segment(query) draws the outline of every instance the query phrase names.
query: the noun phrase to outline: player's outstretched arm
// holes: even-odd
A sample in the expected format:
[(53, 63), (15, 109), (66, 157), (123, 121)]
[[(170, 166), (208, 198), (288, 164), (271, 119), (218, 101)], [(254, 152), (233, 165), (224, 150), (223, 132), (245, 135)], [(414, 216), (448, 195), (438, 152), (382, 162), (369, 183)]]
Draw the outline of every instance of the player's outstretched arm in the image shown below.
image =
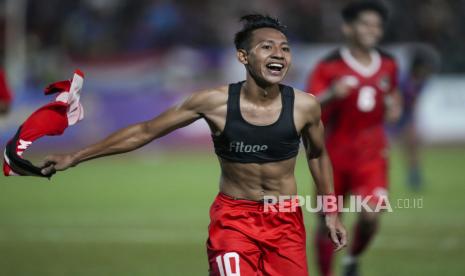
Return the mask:
[[(324, 127), (321, 121), (321, 109), (315, 98), (310, 98), (308, 104), (309, 108), (308, 117), (308, 122), (302, 132), (302, 136), (309, 167), (316, 186), (317, 195), (322, 196), (334, 195), (333, 190), (333, 177), (332, 166), (326, 150), (324, 139)], [(347, 245), (347, 234), (345, 229), (339, 219), (337, 212), (325, 214), (326, 225), (328, 228), (330, 237), (332, 241), (336, 246), (336, 252)]]
[(72, 153), (66, 154), (51, 155), (46, 157), (43, 162), (42, 168), (42, 174), (47, 174), (51, 172), (64, 170), (85, 161), (105, 156), (123, 153), (135, 150), (158, 138), (163, 136), (171, 132), (176, 129), (183, 127), (201, 118), (203, 112), (211, 106), (209, 100), (212, 90), (195, 93), (180, 104), (172, 107), (151, 120), (135, 124), (119, 130), (110, 135), (106, 138), (99, 142)]

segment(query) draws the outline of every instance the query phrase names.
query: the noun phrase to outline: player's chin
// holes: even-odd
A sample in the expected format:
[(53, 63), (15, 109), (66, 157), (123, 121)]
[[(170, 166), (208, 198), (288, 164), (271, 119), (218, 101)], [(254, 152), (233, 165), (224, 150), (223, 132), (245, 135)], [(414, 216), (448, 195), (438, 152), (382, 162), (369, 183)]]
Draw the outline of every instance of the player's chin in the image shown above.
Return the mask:
[(379, 39), (377, 38), (371, 37), (367, 37), (361, 41), (362, 46), (367, 49), (371, 49), (377, 47), (378, 43), (379, 43)]
[(287, 70), (282, 69), (284, 70), (280, 71), (275, 71), (265, 70), (262, 74), (263, 81), (271, 85), (276, 84), (278, 84), (282, 82), (286, 74)]

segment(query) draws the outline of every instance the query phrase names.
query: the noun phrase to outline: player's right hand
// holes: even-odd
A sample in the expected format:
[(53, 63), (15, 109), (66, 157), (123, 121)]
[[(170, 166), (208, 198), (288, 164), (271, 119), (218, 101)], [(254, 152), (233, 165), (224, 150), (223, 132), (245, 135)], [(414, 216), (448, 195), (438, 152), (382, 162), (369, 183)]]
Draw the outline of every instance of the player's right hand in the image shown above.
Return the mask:
[(335, 246), (336, 246), (335, 251), (339, 251), (343, 248), (347, 246), (347, 233), (337, 213), (333, 213), (331, 214), (327, 214), (325, 215), (326, 227), (327, 227), (329, 231), (328, 235), (331, 240)]
[(334, 97), (334, 98), (339, 99), (345, 98), (350, 92), (353, 87), (353, 84), (346, 78), (342, 78), (333, 82), (333, 83), (331, 87), (331, 91)]
[(41, 171), (43, 175), (47, 175), (51, 173), (53, 173), (57, 171), (62, 171), (76, 165), (75, 159), (73, 154), (55, 154), (57, 155), (52, 155), (46, 156), (42, 163), (41, 167)]

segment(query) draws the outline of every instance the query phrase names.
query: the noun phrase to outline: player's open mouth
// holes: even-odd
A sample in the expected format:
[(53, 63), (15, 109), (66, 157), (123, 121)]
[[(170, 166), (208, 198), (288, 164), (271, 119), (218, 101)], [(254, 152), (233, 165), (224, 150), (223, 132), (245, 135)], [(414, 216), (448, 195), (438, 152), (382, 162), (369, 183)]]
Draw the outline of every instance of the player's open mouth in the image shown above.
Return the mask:
[(272, 62), (273, 63), (268, 63), (266, 66), (272, 74), (280, 74), (284, 67), (284, 65), (280, 63)]

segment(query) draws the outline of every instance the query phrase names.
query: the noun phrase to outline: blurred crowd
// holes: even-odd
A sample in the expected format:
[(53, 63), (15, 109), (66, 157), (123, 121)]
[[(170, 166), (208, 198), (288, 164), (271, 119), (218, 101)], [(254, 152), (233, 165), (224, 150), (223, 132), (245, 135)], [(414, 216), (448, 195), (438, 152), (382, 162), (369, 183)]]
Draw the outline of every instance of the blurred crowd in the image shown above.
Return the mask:
[[(26, 24), (28, 53), (51, 49), (55, 51), (62, 51), (67, 55), (81, 58), (110, 57), (117, 55), (163, 50), (173, 45), (182, 45), (198, 48), (215, 48), (223, 46), (232, 46), (232, 36), (239, 26), (238, 16), (252, 12), (266, 13), (279, 17), (289, 28), (289, 37), (293, 42), (316, 43), (338, 42), (342, 39), (339, 29), (341, 20), (339, 11), (347, 0), (295, 0), (291, 1), (271, 0), (230, 1), (222, 0), (139, 0), (135, 1), (123, 0), (86, 0), (74, 1), (52, 0), (25, 0), (27, 4)], [(388, 26), (385, 41), (389, 43), (404, 42), (426, 42), (438, 49), (443, 59), (442, 72), (465, 72), (465, 56), (461, 52), (465, 45), (465, 0), (391, 0), (385, 2), (391, 10), (391, 19)], [(5, 15), (0, 15), (0, 44), (4, 44)], [(2, 11), (7, 0), (0, 0)]]
[[(239, 1), (215, 0), (132, 0), (82, 0), (70, 1), (56, 0), (38, 1), (26, 0), (27, 4), (26, 23), (28, 52), (46, 51), (52, 49), (73, 57), (88, 59), (105, 58), (149, 51), (162, 51), (173, 45), (181, 45), (204, 49), (232, 46), (232, 37), (239, 25), (238, 19), (240, 15), (252, 12), (265, 13), (276, 16), (289, 27), (289, 38), (294, 42), (313, 43), (332, 43), (342, 40), (339, 28), (341, 21), (339, 11), (348, 0), (295, 0), (291, 1), (273, 0)], [(440, 52), (443, 59), (441, 72), (465, 72), (465, 57), (462, 53), (462, 49), (465, 44), (465, 0), (391, 0), (386, 2), (391, 11), (391, 19), (388, 26), (385, 41), (389, 43), (406, 42), (423, 42), (431, 44)], [(0, 20), (0, 34), (4, 33), (5, 20), (3, 16)], [(2, 7), (7, 0), (0, 0)]]

